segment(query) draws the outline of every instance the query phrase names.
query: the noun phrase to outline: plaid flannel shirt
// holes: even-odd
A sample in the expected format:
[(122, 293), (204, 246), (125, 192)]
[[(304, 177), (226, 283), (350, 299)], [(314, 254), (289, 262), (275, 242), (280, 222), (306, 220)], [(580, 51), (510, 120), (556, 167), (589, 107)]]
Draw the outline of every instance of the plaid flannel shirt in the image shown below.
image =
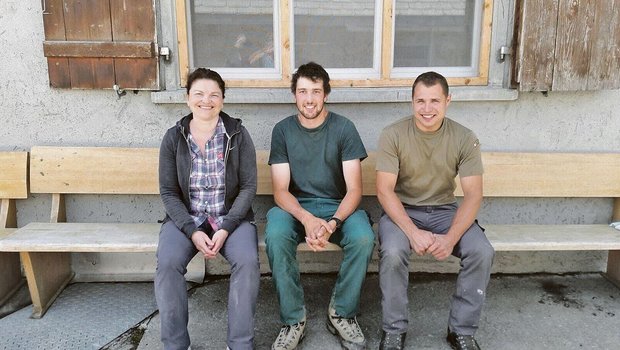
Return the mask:
[(225, 202), (225, 170), (224, 147), (226, 136), (226, 131), (223, 122), (220, 118), (215, 129), (214, 135), (207, 142), (205, 146), (205, 156), (202, 155), (200, 149), (190, 134), (189, 135), (190, 153), (192, 157), (192, 168), (190, 176), (190, 214), (198, 227), (207, 220), (214, 231), (218, 230), (226, 213)]

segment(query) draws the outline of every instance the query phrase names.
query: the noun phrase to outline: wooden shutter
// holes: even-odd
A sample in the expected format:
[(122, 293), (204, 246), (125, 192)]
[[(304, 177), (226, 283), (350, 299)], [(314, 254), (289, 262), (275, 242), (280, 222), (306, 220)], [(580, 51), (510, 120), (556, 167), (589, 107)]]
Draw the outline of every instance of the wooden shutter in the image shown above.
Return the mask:
[(517, 0), (516, 43), (513, 81), (523, 91), (566, 91), (612, 89), (620, 88), (620, 0)]
[(155, 21), (155, 0), (45, 0), (45, 10), (43, 14), (45, 32), (44, 53), (48, 60), (49, 79), (51, 87), (89, 89), (111, 88), (116, 84), (123, 89), (159, 90), (159, 60), (157, 52)]

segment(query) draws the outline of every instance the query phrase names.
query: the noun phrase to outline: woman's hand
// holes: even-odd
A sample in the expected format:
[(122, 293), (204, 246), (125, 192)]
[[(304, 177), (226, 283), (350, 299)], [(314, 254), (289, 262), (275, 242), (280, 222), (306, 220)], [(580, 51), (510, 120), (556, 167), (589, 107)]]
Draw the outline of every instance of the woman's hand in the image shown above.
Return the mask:
[(218, 252), (213, 252), (214, 242), (208, 236), (204, 231), (196, 231), (192, 234), (191, 239), (197, 250), (203, 254), (204, 258), (209, 259), (214, 258)]
[(218, 229), (220, 230), (216, 231), (211, 240), (213, 244), (211, 251), (213, 252), (213, 256), (210, 258), (214, 258), (217, 255), (224, 244), (229, 234), (227, 230), (222, 229)]

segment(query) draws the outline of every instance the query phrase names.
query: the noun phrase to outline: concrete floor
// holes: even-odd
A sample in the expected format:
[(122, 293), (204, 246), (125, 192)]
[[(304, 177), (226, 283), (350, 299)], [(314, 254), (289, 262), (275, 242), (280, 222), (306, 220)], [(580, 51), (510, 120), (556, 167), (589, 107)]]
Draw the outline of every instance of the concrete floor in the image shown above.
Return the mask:
[[(476, 337), (483, 349), (620, 349), (620, 290), (598, 274), (557, 275), (535, 274), (531, 275), (493, 275), (488, 290), (487, 302)], [(78, 283), (68, 286), (44, 317), (38, 320), (30, 319), (31, 305), (0, 319), (0, 349), (70, 349), (141, 350), (162, 349), (159, 339), (159, 318), (156, 312), (152, 283)], [(450, 297), (453, 290), (456, 276), (452, 274), (413, 274), (409, 291), (410, 299), (410, 325), (406, 345), (406, 349), (450, 349), (444, 340)], [(190, 322), (189, 327), (194, 349), (225, 349), (228, 278), (221, 278), (199, 285), (190, 291)], [(325, 318), (329, 295), (335, 279), (334, 274), (307, 274), (302, 276), (308, 312), (307, 335), (299, 349), (339, 349), (338, 340), (325, 329)], [(271, 277), (261, 277), (261, 286), (257, 315), (255, 344), (257, 349), (269, 349), (279, 330), (278, 309)], [(378, 275), (369, 273), (364, 287), (359, 320), (368, 340), (369, 349), (377, 349), (380, 337), (381, 314)]]
[[(476, 338), (483, 349), (620, 349), (620, 290), (598, 274), (580, 274), (576, 275), (493, 275), (490, 283), (487, 302)], [(414, 274), (409, 291), (410, 299), (410, 326), (405, 349), (450, 349), (444, 339), (449, 308), (449, 299), (454, 287), (456, 275), (432, 274)], [(190, 322), (189, 329), (192, 340), (192, 349), (225, 349), (226, 321), (227, 279), (221, 279), (194, 289), (190, 298)], [(302, 275), (308, 312), (307, 335), (299, 349), (339, 349), (338, 340), (325, 329), (325, 318), (329, 295), (335, 279), (335, 275)], [(255, 345), (257, 349), (269, 349), (279, 330), (277, 303), (271, 277), (262, 277), (257, 312)], [(369, 349), (377, 349), (379, 344), (381, 318), (378, 274), (369, 274), (365, 284), (359, 321), (368, 339)], [(142, 350), (163, 348), (159, 342), (159, 318), (157, 314), (149, 323), (138, 348)]]

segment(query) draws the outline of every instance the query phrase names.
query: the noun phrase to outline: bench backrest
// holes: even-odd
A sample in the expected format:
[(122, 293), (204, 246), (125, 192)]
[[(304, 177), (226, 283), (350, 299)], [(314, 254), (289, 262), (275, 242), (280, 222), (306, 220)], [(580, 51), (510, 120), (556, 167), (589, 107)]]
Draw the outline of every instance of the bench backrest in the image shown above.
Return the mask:
[[(491, 197), (620, 197), (620, 153), (529, 153), (483, 152), (484, 173), (484, 196)], [(78, 193), (101, 194), (158, 194), (158, 148), (73, 147), (33, 147), (31, 151), (30, 182), (31, 193)], [(267, 162), (269, 151), (260, 149), (257, 153), (258, 173), (258, 195), (272, 195), (270, 171)], [(375, 153), (371, 152), (368, 158), (362, 162), (363, 180), (363, 195), (376, 195), (375, 182)], [(6, 183), (16, 189), (20, 183), (22, 193), (13, 198), (26, 198), (25, 181), (15, 170), (9, 170), (15, 173)], [(0, 198), (5, 194), (2, 189), (3, 182), (0, 178)], [(461, 189), (457, 187), (457, 195), (462, 195)]]
[[(53, 193), (52, 221), (64, 217), (61, 194), (158, 194), (158, 148), (76, 147), (33, 147), (31, 151), (30, 170), (30, 188), (32, 193)], [(483, 152), (482, 156), (485, 169), (483, 193), (485, 197), (600, 197), (615, 198), (614, 212), (620, 211), (620, 153), (531, 153)], [(258, 177), (258, 195), (272, 195), (270, 169), (267, 163), (269, 151), (260, 149), (257, 153)], [(367, 196), (376, 195), (375, 182), (375, 153), (371, 152), (368, 158), (362, 162), (363, 182), (363, 194)], [(8, 166), (5, 172), (11, 176), (4, 186), (12, 190), (20, 188), (22, 192), (10, 195), (22, 198), (26, 198), (24, 164), (20, 166)], [(2, 164), (18, 163), (19, 155), (11, 155)], [(456, 196), (461, 196), (462, 192), (457, 178)], [(0, 188), (0, 195), (6, 195)], [(23, 173), (16, 172), (19, 167)]]
[[(482, 157), (484, 166), (483, 187), (483, 196), (488, 197), (579, 197), (593, 198), (597, 197), (614, 198), (613, 211), (612, 216), (613, 220), (620, 220), (620, 153), (521, 153), (499, 152), (483, 152)], [(363, 196), (376, 196), (376, 173), (375, 169), (376, 159), (376, 152), (370, 152), (368, 158), (362, 162)], [(268, 151), (257, 151), (258, 171), (258, 194), (272, 194), (270, 170), (267, 164)], [(462, 191), (457, 177), (456, 182), (457, 186), (456, 195), (462, 197)]]
[(0, 152), (0, 198), (23, 199), (27, 198), (27, 170), (28, 152)]
[[(484, 197), (611, 197), (616, 198), (620, 197), (620, 153), (519, 153), (497, 152), (482, 152), (482, 159), (484, 166)], [(376, 175), (375, 171), (376, 153), (370, 152), (367, 158), (362, 163), (363, 195), (368, 196), (373, 196), (377, 194), (375, 186)], [(259, 182), (259, 194), (271, 194), (271, 181), (267, 160), (269, 156), (269, 151), (257, 151)], [(463, 196), (458, 179), (456, 195)]]
[(158, 177), (158, 148), (124, 148), (102, 147), (32, 147), (31, 152), (30, 175), (30, 185), (32, 193), (83, 194), (159, 194)]
[(16, 227), (15, 208), (14, 199), (26, 199), (28, 194), (27, 182), (28, 152), (0, 152), (0, 228), (11, 227)]
[[(483, 152), (482, 156), (485, 171), (483, 191), (485, 197), (611, 197), (616, 198), (620, 197), (620, 153), (609, 154), (595, 153), (525, 153)], [(375, 181), (376, 177), (375, 169), (376, 159), (376, 153), (370, 152), (368, 158), (362, 162), (363, 194), (369, 196), (376, 195)], [(259, 194), (272, 194), (269, 165), (267, 165), (268, 151), (257, 151), (259, 181), (258, 190)], [(462, 195), (458, 178), (456, 195)]]

